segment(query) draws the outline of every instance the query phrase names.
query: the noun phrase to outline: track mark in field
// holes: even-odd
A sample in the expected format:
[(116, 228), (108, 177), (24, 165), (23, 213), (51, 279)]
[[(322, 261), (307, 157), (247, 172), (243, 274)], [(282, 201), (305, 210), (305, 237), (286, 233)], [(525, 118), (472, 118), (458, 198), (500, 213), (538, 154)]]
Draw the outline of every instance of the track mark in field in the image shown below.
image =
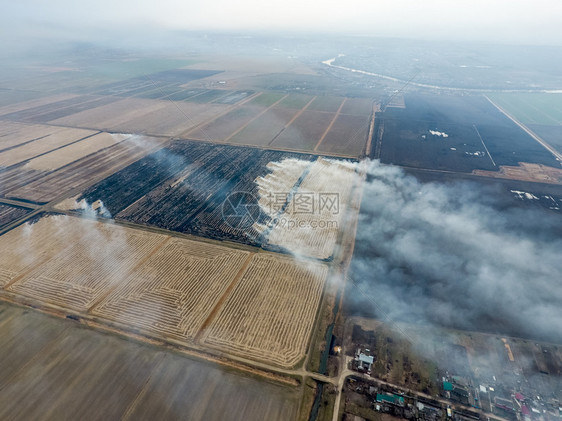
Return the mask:
[(284, 130), (288, 128), (300, 115), (304, 112), (317, 97), (318, 96), (314, 96), (303, 108), (296, 113), (293, 117), (272, 139), (267, 145), (270, 146)]
[[(139, 261), (136, 264), (130, 271), (130, 273), (134, 273), (134, 271), (142, 265), (151, 257), (163, 247), (172, 237), (168, 236), (162, 241), (154, 247), (154, 249), (145, 256)], [(86, 313), (90, 312), (102, 302), (104, 301), (106, 297), (110, 295), (118, 286), (118, 284), (114, 284), (114, 285), (110, 287), (87, 309)]]
[(332, 120), (319, 140), (315, 146), (313, 150), (313, 151), (317, 151), (318, 148), (331, 129), (339, 115), (344, 105), (348, 98), (344, 98), (344, 99), (340, 105), (334, 116)]
[(227, 142), (243, 130), (249, 125), (255, 121), (283, 100), (289, 96), (285, 95), (277, 101), (268, 107), (266, 108), (241, 127), (237, 129), (226, 138), (225, 138), (223, 142)]
[[(262, 95), (262, 92), (259, 92), (249, 96), (243, 100), (227, 108), (221, 113), (215, 114), (210, 118), (188, 129), (183, 133), (182, 133), (177, 137), (182, 138), (188, 138), (191, 134), (213, 122), (234, 110)], [(207, 139), (212, 142), (216, 142), (216, 140), (212, 139)]]
[(194, 338), (194, 342), (198, 342), (201, 337), (215, 317), (234, 288), (246, 271), (255, 253), (250, 253), (247, 257), (243, 265), (238, 272), (220, 298), (215, 304), (213, 309), (209, 315), (202, 324)]
[(496, 168), (497, 166), (484, 142), (476, 126), (473, 123), (473, 126), (477, 134), (480, 139), (482, 144), (486, 151), (492, 163)]
[(147, 378), (143, 385), (136, 396), (131, 402), (123, 415), (122, 420), (129, 420), (139, 402), (141, 402), (145, 396), (149, 388), (152, 384), (154, 377), (155, 373), (157, 373), (161, 370), (165, 356), (164, 354), (163, 354), (156, 358), (158, 358)]

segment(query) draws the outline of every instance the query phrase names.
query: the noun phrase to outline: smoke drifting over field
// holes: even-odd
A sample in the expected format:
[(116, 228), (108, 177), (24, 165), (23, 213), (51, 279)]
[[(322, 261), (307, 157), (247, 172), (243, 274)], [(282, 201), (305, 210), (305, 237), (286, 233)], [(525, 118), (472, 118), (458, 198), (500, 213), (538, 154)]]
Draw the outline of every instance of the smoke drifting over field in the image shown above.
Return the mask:
[[(373, 160), (369, 166), (369, 175), (364, 192), (351, 275), (354, 281), (348, 283), (347, 298), (350, 312), (374, 315), (383, 319), (427, 323), (473, 330), (498, 332), (557, 341), (562, 340), (562, 266), (559, 216), (536, 210), (507, 208), (494, 198), (493, 191), (473, 183), (444, 184), (422, 184), (396, 167), (384, 166)], [(362, 295), (354, 283), (371, 296), (372, 300)]]

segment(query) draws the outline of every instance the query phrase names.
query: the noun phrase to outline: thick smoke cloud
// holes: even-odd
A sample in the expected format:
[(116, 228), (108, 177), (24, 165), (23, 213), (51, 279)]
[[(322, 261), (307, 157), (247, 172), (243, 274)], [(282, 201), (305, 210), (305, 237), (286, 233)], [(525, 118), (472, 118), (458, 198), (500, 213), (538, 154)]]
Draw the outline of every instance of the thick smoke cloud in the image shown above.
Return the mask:
[[(494, 198), (492, 193), (476, 183), (438, 184), (422, 184), (396, 167), (385, 166), (375, 161), (370, 163), (368, 181), (365, 186), (350, 282), (347, 295), (351, 312), (374, 315), (386, 320), (426, 323), (472, 330), (486, 331), (558, 341), (562, 340), (562, 240), (560, 236), (560, 216), (546, 211), (506, 207)], [(367, 291), (368, 299), (358, 291)]]

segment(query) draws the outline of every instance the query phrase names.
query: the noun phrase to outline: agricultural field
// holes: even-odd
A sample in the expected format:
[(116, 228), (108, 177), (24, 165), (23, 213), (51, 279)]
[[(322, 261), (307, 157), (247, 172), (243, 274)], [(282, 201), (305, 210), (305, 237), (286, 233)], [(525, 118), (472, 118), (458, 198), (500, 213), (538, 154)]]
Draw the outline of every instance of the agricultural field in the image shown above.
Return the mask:
[(244, 145), (267, 146), (280, 149), (296, 150), (305, 152), (318, 150), (324, 153), (355, 157), (362, 154), (365, 146), (372, 106), (370, 100), (324, 96), (318, 97), (296, 94), (259, 93), (254, 99), (224, 114), (220, 115), (215, 119), (182, 134), (184, 138), (230, 143)]
[(369, 99), (357, 98), (347, 98), (343, 105), (340, 111), (341, 114), (353, 115), (369, 117), (372, 111), (373, 101)]
[(29, 101), (43, 96), (46, 95), (40, 92), (28, 91), (23, 91), (11, 89), (0, 88), (0, 107), (8, 105), (16, 104), (19, 102)]
[(352, 188), (358, 179), (356, 175), (356, 165), (352, 162), (332, 160), (320, 158), (305, 170), (301, 183), (296, 184), (287, 204), (275, 218), (279, 221), (268, 230), (267, 241), (267, 246), (280, 250), (287, 250), (293, 253), (324, 260), (328, 260), (332, 258), (343, 223), (348, 215)]
[(25, 208), (21, 207), (12, 206), (4, 204), (0, 204), (0, 228), (5, 226), (15, 221), (30, 212), (30, 210)]
[(312, 111), (333, 112), (338, 112), (343, 105), (346, 100), (346, 98), (327, 96), (317, 96), (313, 102), (309, 106), (307, 109)]
[(65, 93), (67, 94), (62, 94), (44, 95), (37, 98), (24, 101), (15, 101), (0, 107), (0, 118), (4, 120), (4, 116), (16, 113), (21, 111), (22, 112), (32, 109), (36, 110), (41, 109), (47, 110), (51, 107), (56, 108), (56, 104), (66, 101), (71, 101), (79, 96), (75, 94)]
[(197, 242), (172, 238), (150, 255), (144, 262), (121, 281), (122, 286), (113, 291), (92, 313), (126, 326), (135, 328), (162, 336), (186, 341), (193, 339), (220, 299), (230, 285), (248, 257), (248, 252)]
[(405, 95), (405, 108), (388, 108), (381, 116), (384, 131), (380, 153), (381, 161), (409, 167), (465, 172), (476, 170), (496, 171), (502, 166), (518, 166), (519, 162), (528, 162), (554, 167), (561, 166), (554, 156), (497, 109), (483, 96), (456, 96), (452, 95), (430, 96), (418, 94)]
[(99, 133), (51, 152), (45, 154), (30, 160), (25, 164), (24, 168), (40, 171), (54, 171), (84, 157), (109, 147), (116, 145), (131, 136), (120, 134)]
[[(66, 192), (84, 184), (108, 175), (162, 146), (162, 140), (148, 137), (101, 133), (30, 160), (27, 164), (10, 167), (0, 173), (0, 196), (16, 199), (20, 199), (37, 203), (46, 203)], [(22, 146), (43, 141), (40, 139)], [(62, 129), (75, 132), (79, 129)], [(2, 153), (11, 153), (11, 149)]]
[(58, 125), (75, 127), (94, 128), (101, 130), (119, 131), (129, 120), (153, 113), (166, 105), (166, 102), (145, 99), (125, 98), (118, 101), (91, 109), (83, 111), (61, 118), (50, 121), (50, 123)]
[(295, 366), (304, 356), (327, 274), (327, 267), (321, 264), (302, 262), (267, 254), (255, 254), (248, 269), (229, 297), (204, 336), (203, 342), (210, 346), (251, 359), (261, 360), (285, 367)]
[(197, 127), (192, 131), (185, 133), (184, 136), (192, 139), (221, 142), (228, 138), (240, 130), (254, 119), (258, 117), (260, 113), (264, 112), (267, 109), (258, 106), (244, 105), (217, 117), (217, 118), (200, 127)]
[(237, 144), (248, 145), (261, 145), (265, 146), (267, 141), (273, 142), (275, 138), (288, 124), (297, 114), (297, 110), (285, 108), (274, 108), (269, 110), (257, 119), (251, 122), (239, 131), (233, 136), (228, 139), (228, 142)]
[[(251, 89), (207, 89), (190, 86), (189, 82), (205, 75), (205, 71), (191, 80), (188, 71), (182, 84), (183, 71), (165, 71), (158, 77), (151, 75), (151, 80), (141, 77), (110, 83), (80, 95), (58, 95), (21, 102), (0, 107), (0, 118), (12, 125), (16, 122), (39, 123), (70, 128), (161, 136), (245, 145), (270, 146), (274, 148), (309, 152), (318, 150), (323, 153), (349, 157), (356, 157), (363, 154), (372, 107), (371, 100), (330, 96), (314, 96), (268, 92), (256, 92)], [(5, 129), (9, 138), (11, 128)]]
[[(259, 246), (263, 243), (260, 232), (249, 225), (238, 227), (225, 221), (222, 205), (232, 192), (247, 192), (257, 207), (258, 187), (255, 180), (269, 173), (268, 164), (290, 158), (311, 161), (313, 156), (283, 152), (189, 141), (173, 141), (169, 147), (160, 150), (135, 163), (86, 190), (76, 198), (77, 202), (84, 200), (89, 203), (101, 200), (111, 215), (117, 219), (216, 239), (234, 241)], [(263, 224), (267, 223), (265, 215), (258, 215), (256, 222)]]
[(278, 105), (280, 107), (290, 108), (297, 109), (302, 109), (308, 104), (312, 102), (316, 98), (310, 95), (298, 94), (290, 94), (281, 101)]
[(553, 126), (541, 125), (536, 125), (530, 124), (526, 126), (534, 133), (557, 151), (557, 152), (562, 154), (562, 125)]
[[(56, 127), (39, 124), (32, 124), (7, 121), (2, 121), (2, 124), (0, 128), (0, 151), (3, 152), (25, 144), (50, 137), (57, 134), (66, 132), (70, 130), (60, 127)], [(84, 133), (96, 133), (93, 131), (81, 131)]]
[(4, 303), (0, 303), (0, 352), (3, 357), (0, 364), (0, 418), (5, 419), (87, 419), (94, 414), (103, 419), (151, 420), (156, 418), (205, 420), (210, 419), (224, 419), (244, 421), (259, 421), (263, 420), (282, 421), (295, 418), (299, 407), (299, 390), (222, 370), (211, 364), (187, 358), (181, 355), (84, 327), (70, 320), (64, 320)]
[[(129, 78), (116, 82), (109, 83), (95, 88), (93, 92), (99, 95), (138, 96), (141, 96), (143, 92), (149, 92), (155, 90), (170, 90), (181, 91), (183, 85), (193, 81), (209, 77), (220, 73), (220, 71), (212, 70), (182, 69), (170, 69), (154, 73), (142, 72), (138, 77)], [(130, 69), (138, 73), (140, 68), (135, 68)]]
[(526, 125), (534, 125), (557, 126), (562, 125), (562, 94), (538, 93), (495, 93), (486, 95), (495, 103), (505, 110), (520, 122)]
[(47, 215), (33, 222), (21, 225), (0, 237), (0, 285), (6, 291), (27, 302), (91, 317), (118, 328), (188, 345), (198, 341), (197, 337), (201, 332), (205, 338), (202, 343), (231, 354), (259, 360), (265, 352), (270, 353), (269, 360), (282, 367), (291, 367), (303, 358), (315, 319), (328, 269), (321, 263), (302, 262), (286, 257), (263, 253), (251, 254), (246, 251), (149, 232), (83, 218)]
[(85, 138), (96, 134), (96, 131), (77, 129), (52, 127), (46, 126), (32, 127), (28, 126), (22, 128), (13, 134), (12, 139), (18, 139), (18, 143), (10, 148), (0, 153), (0, 167), (9, 167), (31, 159)]
[(323, 152), (328, 154), (335, 153), (346, 155), (359, 156), (363, 154), (366, 143), (366, 139), (368, 132), (370, 120), (369, 116), (361, 116), (355, 115), (339, 114), (326, 136), (317, 149), (318, 152)]
[(495, 94), (488, 95), (488, 98), (519, 122), (523, 124), (547, 143), (562, 154), (562, 94), (531, 93), (503, 94)]
[(228, 105), (214, 104), (197, 104), (185, 102), (177, 102), (160, 101), (163, 106), (148, 114), (140, 114), (117, 126), (115, 126), (115, 130), (133, 133), (142, 133), (151, 135), (166, 136), (179, 136), (189, 131), (198, 125), (214, 119), (217, 115), (227, 110)]
[(0, 286), (5, 287), (22, 274), (27, 272), (52, 257), (57, 253), (64, 249), (65, 245), (61, 243), (61, 235), (65, 228), (64, 218), (60, 217), (50, 217), (52, 218), (42, 220), (41, 223), (27, 223), (9, 231), (0, 237)]
[(276, 147), (300, 150), (308, 150), (313, 151), (322, 138), (328, 127), (334, 118), (334, 114), (315, 111), (311, 111), (307, 110), (303, 111), (295, 121), (281, 132), (272, 142), (271, 146)]
[(269, 107), (279, 102), (288, 96), (280, 93), (275, 93), (271, 92), (269, 93), (262, 93), (251, 101), (249, 104), (264, 107)]
[[(119, 220), (221, 240), (232, 241), (278, 251), (297, 250), (307, 256), (327, 261), (332, 257), (344, 219), (347, 214), (351, 190), (357, 178), (355, 164), (347, 161), (332, 160), (285, 152), (184, 141), (174, 141), (169, 146), (150, 155), (94, 185), (75, 197), (74, 203), (66, 201), (63, 208), (81, 210), (81, 201), (90, 204), (101, 200), (109, 215)], [(236, 192), (244, 192), (249, 201), (245, 205), (256, 212), (249, 224), (233, 223), (225, 213), (225, 203)], [(301, 200), (310, 198), (311, 208), (303, 212)]]
[(74, 97), (69, 99), (35, 107), (29, 108), (12, 113), (2, 115), (2, 118), (7, 119), (26, 122), (45, 123), (54, 120), (59, 119), (78, 112), (91, 109), (115, 102), (119, 99), (112, 97), (104, 97), (88, 96), (87, 95)]
[[(51, 232), (51, 236), (44, 242), (52, 255), (45, 261), (35, 260), (36, 267), (25, 273), (20, 272), (16, 281), (5, 287), (9, 291), (37, 300), (43, 303), (81, 312), (85, 312), (107, 293), (114, 286), (121, 283), (124, 277), (158, 245), (165, 240), (164, 236), (119, 228), (109, 224), (100, 224), (93, 221), (65, 217), (63, 223), (64, 232), (55, 231), (61, 227), (61, 223), (48, 217), (32, 225), (26, 225), (15, 230), (22, 231), (28, 229)], [(36, 236), (34, 232), (30, 241), (35, 241)], [(5, 265), (9, 270), (11, 266), (8, 260)], [(14, 267), (21, 270), (20, 266)]]

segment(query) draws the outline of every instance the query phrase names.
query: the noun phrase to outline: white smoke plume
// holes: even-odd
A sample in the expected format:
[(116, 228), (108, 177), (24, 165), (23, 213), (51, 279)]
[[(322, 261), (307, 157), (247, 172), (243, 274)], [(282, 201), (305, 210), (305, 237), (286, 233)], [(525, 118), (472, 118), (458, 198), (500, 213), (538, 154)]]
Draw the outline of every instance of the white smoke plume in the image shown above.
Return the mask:
[[(558, 341), (562, 340), (562, 270), (560, 226), (560, 215), (534, 209), (511, 209), (494, 202), (493, 191), (473, 183), (439, 184), (434, 183), (422, 184), (398, 168), (372, 161), (369, 166), (369, 177), (365, 186), (351, 274), (353, 278), (347, 297), (351, 301), (349, 309), (352, 313), (365, 313), (390, 320), (427, 323), (473, 330), (488, 331)], [(354, 291), (354, 283), (369, 295), (369, 300)], [(371, 299), (375, 299), (378, 309), (372, 308)]]

